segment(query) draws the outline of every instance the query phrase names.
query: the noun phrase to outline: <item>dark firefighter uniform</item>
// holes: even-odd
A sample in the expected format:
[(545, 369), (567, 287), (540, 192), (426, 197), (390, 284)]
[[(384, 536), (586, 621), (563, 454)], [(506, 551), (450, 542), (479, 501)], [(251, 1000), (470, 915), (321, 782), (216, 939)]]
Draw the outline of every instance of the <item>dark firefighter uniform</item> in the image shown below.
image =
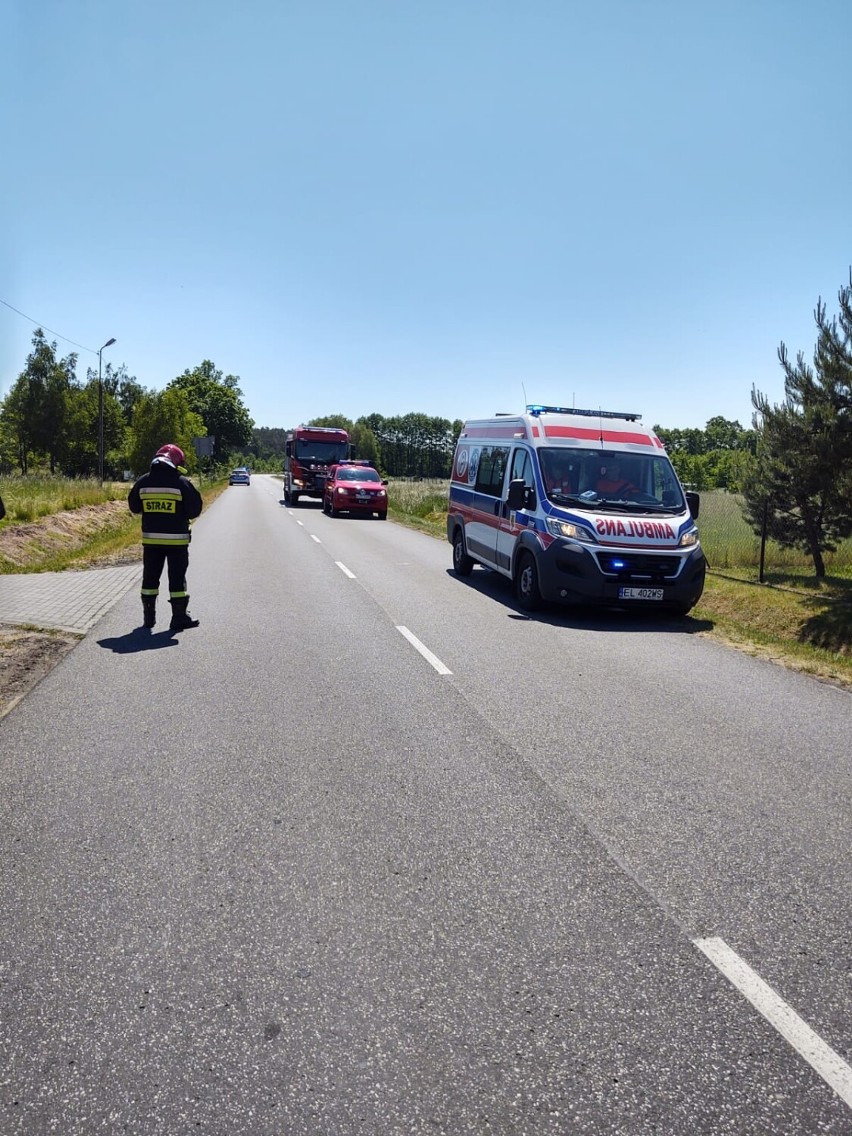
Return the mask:
[(189, 558), (190, 522), (201, 514), (203, 502), (200, 493), (186, 476), (182, 467), (184, 452), (176, 445), (165, 445), (155, 455), (149, 471), (136, 481), (128, 496), (130, 511), (141, 516), (143, 553), (142, 600), (145, 627), (154, 627), (156, 603), (163, 567), (167, 564), (170, 602), (172, 607), (171, 630), (180, 630), (199, 625), (189, 616), (186, 576)]

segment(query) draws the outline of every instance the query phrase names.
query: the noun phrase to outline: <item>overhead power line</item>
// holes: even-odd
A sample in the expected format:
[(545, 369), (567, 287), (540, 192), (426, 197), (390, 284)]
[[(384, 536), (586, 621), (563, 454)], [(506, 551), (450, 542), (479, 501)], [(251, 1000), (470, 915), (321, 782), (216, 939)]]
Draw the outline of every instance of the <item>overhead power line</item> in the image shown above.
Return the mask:
[(41, 322), (33, 319), (4, 300), (0, 297), (0, 304), (2, 304), (17, 314), (28, 320), (35, 325), (47, 331), (52, 335), (56, 336), (60, 339), (91, 353), (97, 355), (97, 351), (76, 342), (47, 327)]

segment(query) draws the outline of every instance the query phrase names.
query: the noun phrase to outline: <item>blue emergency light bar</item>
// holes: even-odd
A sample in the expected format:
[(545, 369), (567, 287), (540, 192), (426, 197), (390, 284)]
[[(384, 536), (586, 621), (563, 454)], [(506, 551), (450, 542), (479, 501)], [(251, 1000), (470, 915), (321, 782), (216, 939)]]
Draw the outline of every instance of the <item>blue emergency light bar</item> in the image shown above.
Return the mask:
[(582, 416), (637, 421), (641, 419), (641, 414), (631, 413), (614, 412), (599, 410), (559, 407), (535, 404), (528, 404), (525, 411), (533, 416), (538, 416), (543, 413), (561, 413)]

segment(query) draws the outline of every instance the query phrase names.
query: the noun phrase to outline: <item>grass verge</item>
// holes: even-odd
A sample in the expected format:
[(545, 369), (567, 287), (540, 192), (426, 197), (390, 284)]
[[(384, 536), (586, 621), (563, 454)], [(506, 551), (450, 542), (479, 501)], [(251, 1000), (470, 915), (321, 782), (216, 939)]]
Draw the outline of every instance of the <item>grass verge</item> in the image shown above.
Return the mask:
[(712, 624), (712, 636), (751, 653), (773, 659), (790, 667), (852, 688), (852, 581), (836, 578), (820, 581), (795, 574), (774, 574), (762, 584), (749, 577), (746, 570), (728, 569), (708, 574), (704, 594), (693, 615)]
[[(120, 496), (113, 486), (105, 485), (98, 500), (92, 500), (88, 492), (75, 507), (67, 507), (74, 496), (59, 485), (51, 498), (42, 497), (40, 509), (34, 519), (22, 519), (31, 515), (28, 509), (15, 520), (8, 516), (0, 525), (0, 574), (22, 574), (92, 568), (131, 562), (142, 559), (140, 518), (130, 513), (127, 506), (127, 486), (122, 486)], [(204, 486), (203, 493), (205, 508), (228, 486), (226, 482)], [(52, 511), (43, 511), (52, 504)]]

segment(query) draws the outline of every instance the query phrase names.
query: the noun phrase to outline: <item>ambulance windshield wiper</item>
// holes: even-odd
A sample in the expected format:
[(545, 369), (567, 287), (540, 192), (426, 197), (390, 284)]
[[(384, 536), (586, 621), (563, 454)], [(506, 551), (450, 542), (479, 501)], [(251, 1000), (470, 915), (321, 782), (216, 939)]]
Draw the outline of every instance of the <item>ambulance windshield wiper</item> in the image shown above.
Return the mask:
[(679, 511), (674, 508), (655, 501), (639, 501), (626, 499), (602, 497), (596, 503), (609, 509), (614, 508), (628, 512), (651, 513), (670, 513)]
[(554, 501), (565, 501), (577, 504), (589, 504), (588, 499), (581, 495), (576, 493), (565, 493), (558, 490), (553, 490), (549, 494), (550, 499)]
[(672, 505), (663, 504), (652, 498), (647, 497), (641, 501), (628, 498), (608, 497), (593, 491), (586, 491), (582, 493), (564, 493), (556, 491), (550, 493), (550, 499), (558, 503), (566, 502), (586, 509), (595, 510), (670, 514), (682, 511), (684, 504)]

